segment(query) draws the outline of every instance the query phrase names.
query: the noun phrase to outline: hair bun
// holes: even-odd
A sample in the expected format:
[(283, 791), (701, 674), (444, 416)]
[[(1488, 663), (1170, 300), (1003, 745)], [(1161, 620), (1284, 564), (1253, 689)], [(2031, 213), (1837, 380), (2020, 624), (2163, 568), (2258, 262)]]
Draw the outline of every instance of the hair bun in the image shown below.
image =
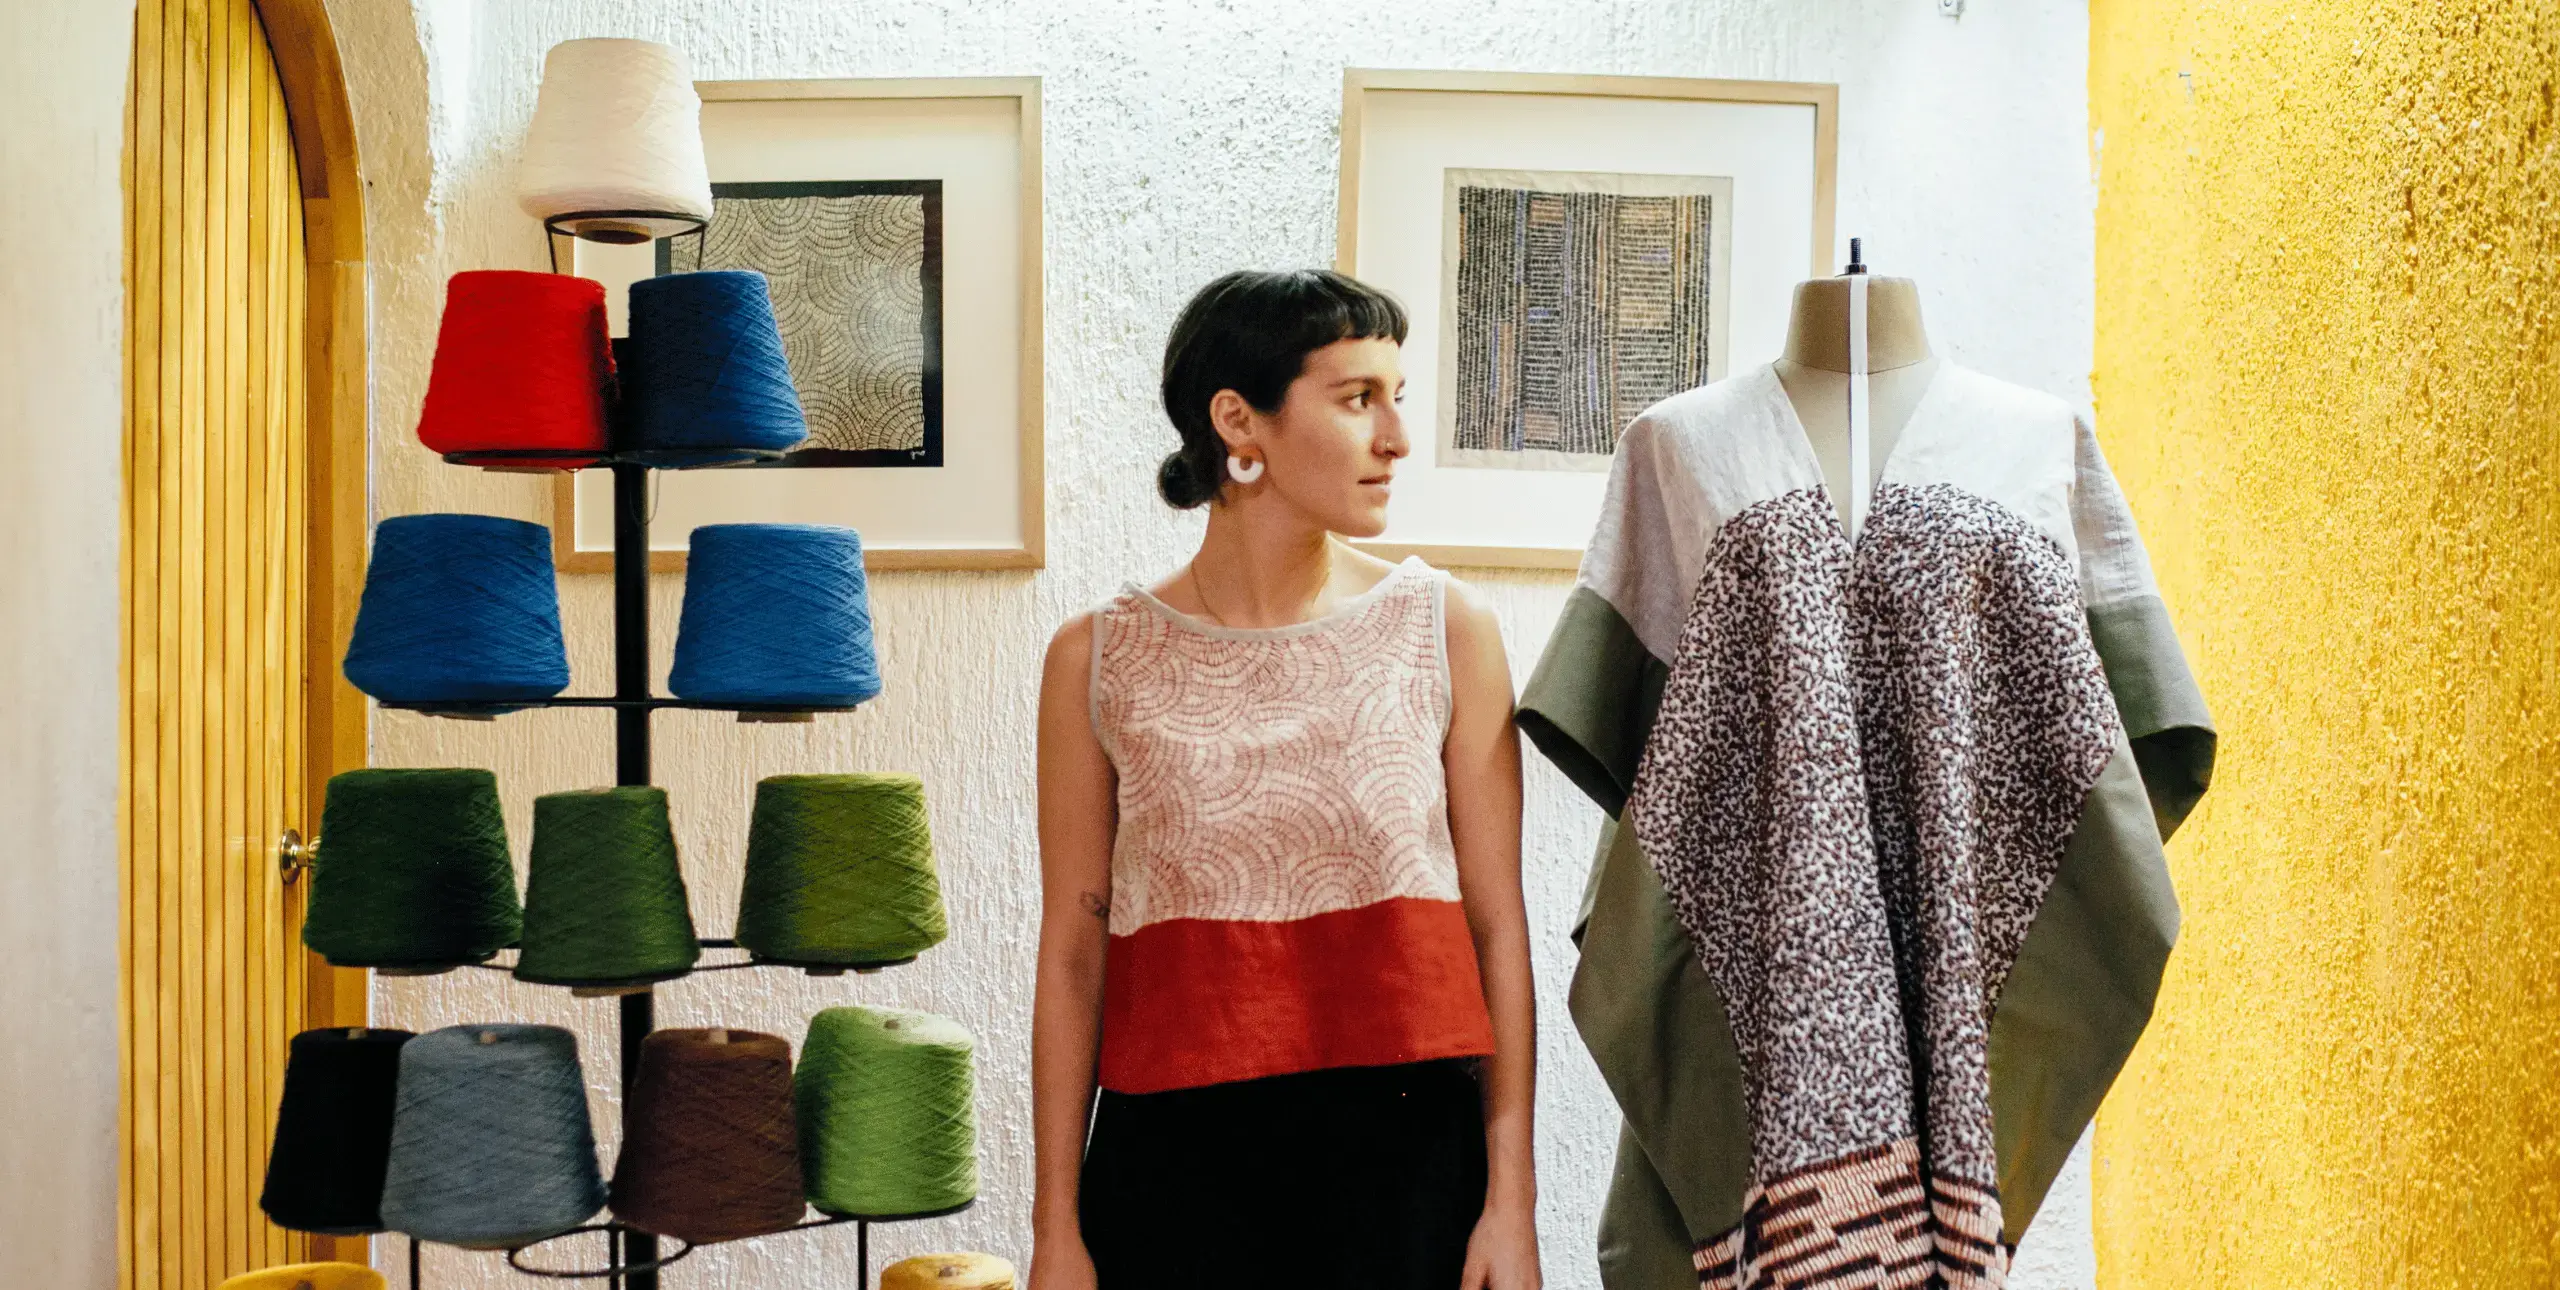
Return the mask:
[(1160, 494), (1169, 505), (1179, 509), (1195, 508), (1213, 499), (1218, 491), (1214, 479), (1205, 479), (1185, 451), (1178, 450), (1166, 457), (1159, 468), (1158, 485)]

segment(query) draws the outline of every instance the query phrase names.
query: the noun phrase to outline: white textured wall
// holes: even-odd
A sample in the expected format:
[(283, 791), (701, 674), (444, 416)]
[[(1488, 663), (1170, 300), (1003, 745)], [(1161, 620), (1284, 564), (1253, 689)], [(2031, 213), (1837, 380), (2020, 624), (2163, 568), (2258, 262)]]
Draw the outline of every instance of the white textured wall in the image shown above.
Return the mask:
[(115, 1282), (118, 1077), (118, 560), (121, 469), (123, 208), (120, 163), (133, 9), (122, 3), (0, 5), (0, 247), (15, 248), (0, 258), (0, 838), (0, 940), (10, 963), (10, 987), (0, 995), (0, 1124), (0, 1286), (107, 1287)]
[[(970, 1246), (1025, 1257), (1029, 1195), (1028, 1011), (1035, 931), (1031, 723), (1040, 650), (1053, 624), (1130, 578), (1152, 578), (1186, 558), (1200, 520), (1166, 511), (1152, 495), (1153, 464), (1173, 443), (1152, 396), (1165, 328), (1191, 289), (1230, 267), (1330, 264), (1340, 72), (1346, 64), (1828, 80), (1842, 84), (1841, 235), (1864, 234), (1875, 266), (1921, 280), (1942, 347), (1981, 369), (2085, 401), (2091, 327), (2090, 197), (2084, 144), (2086, 16), (2078, 4), (1987, 3), (1956, 23), (1917, 0), (1805, 5), (1801, 0), (1452, 0), (1388, 7), (1364, 0), (1259, 5), (988, 0), (545, 0), (336, 0), (367, 158), (375, 270), (375, 513), (466, 509), (548, 520), (549, 484), (442, 467), (412, 441), (443, 274), (472, 267), (541, 267), (539, 229), (514, 208), (510, 170), (548, 45), (578, 35), (642, 35), (686, 48), (703, 78), (1039, 74), (1046, 99), (1049, 568), (1036, 574), (880, 574), (873, 585), (888, 694), (858, 714), (798, 727), (743, 727), (703, 713), (660, 717), (657, 768), (673, 797), (701, 926), (728, 930), (752, 784), (772, 772), (869, 768), (915, 770), (928, 782), (955, 934), (916, 967), (829, 982), (765, 972), (701, 976), (660, 990), (664, 1024), (727, 1023), (798, 1035), (813, 1009), (850, 1000), (929, 1008), (961, 1019), (980, 1035), (985, 1199), (971, 1214), (886, 1233), (887, 1252)], [(1598, 816), (1541, 762), (1529, 782), (1527, 865), (1542, 1011), (1541, 1218), (1552, 1285), (1593, 1286), (1592, 1231), (1614, 1136), (1614, 1111), (1562, 1007), (1573, 956), (1566, 935)], [(609, 720), (601, 715), (525, 714), (485, 726), (382, 713), (374, 728), (380, 765), (486, 764), (501, 776), (520, 854), (533, 794), (611, 781)], [(414, 1028), (514, 1016), (579, 1027), (608, 1127), (612, 1007), (472, 972), (376, 986), (378, 1019)], [(759, 1240), (695, 1255), (671, 1286), (837, 1286), (849, 1280), (850, 1233)], [(2056, 1190), (2019, 1284), (2039, 1289), (2091, 1284), (2084, 1170)], [(1524, 678), (1563, 598), (1564, 576), (1484, 572)], [(592, 576), (563, 582), (578, 690), (608, 684), (609, 587)], [(497, 1285), (507, 1278), (495, 1257), (437, 1252), (436, 1285)], [(680, 581), (660, 578), (652, 607), (660, 669), (671, 648)]]

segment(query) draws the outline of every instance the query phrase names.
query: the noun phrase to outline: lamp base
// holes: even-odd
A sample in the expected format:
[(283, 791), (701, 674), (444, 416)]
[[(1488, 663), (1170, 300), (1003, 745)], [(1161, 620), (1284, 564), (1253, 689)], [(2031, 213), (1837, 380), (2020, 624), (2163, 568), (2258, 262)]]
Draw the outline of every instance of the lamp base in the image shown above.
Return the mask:
[(562, 235), (608, 245), (629, 245), (682, 236), (695, 237), (698, 263), (700, 242), (708, 220), (682, 212), (638, 210), (569, 211), (543, 219), (553, 273), (561, 271), (557, 239)]
[(656, 235), (648, 228), (614, 220), (598, 220), (569, 227), (568, 231), (581, 239), (614, 245), (629, 245), (651, 240)]

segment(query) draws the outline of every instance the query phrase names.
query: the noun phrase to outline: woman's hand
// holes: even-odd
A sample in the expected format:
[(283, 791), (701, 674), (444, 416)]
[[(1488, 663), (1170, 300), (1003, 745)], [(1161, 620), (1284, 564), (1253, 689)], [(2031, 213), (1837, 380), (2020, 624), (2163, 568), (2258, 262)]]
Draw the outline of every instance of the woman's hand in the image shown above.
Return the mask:
[[(1542, 1284), (1533, 1205), (1489, 1203), (1470, 1236), (1460, 1290), (1539, 1290)], [(1034, 1290), (1047, 1290), (1035, 1283)]]
[(1036, 1233), (1026, 1290), (1097, 1290), (1097, 1274), (1093, 1261), (1078, 1232), (1069, 1226), (1065, 1229)]

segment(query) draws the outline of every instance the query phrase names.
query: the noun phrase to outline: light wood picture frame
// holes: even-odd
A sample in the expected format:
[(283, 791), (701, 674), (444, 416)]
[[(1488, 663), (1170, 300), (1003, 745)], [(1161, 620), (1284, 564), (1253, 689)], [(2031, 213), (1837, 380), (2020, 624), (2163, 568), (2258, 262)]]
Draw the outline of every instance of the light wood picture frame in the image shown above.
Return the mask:
[[(862, 532), (868, 569), (1037, 569), (1045, 560), (1043, 329), (1044, 302), (1040, 80), (1017, 77), (700, 81), (706, 153), (716, 193), (724, 185), (938, 179), (939, 299), (938, 464), (927, 467), (748, 468), (660, 474), (650, 560), (652, 571), (682, 571), (685, 537), (696, 524), (759, 521), (843, 524)], [(610, 572), (610, 483), (602, 471), (557, 476), (553, 524), (555, 563), (565, 573)], [(657, 246), (617, 247), (579, 242), (573, 271), (606, 282), (617, 335), (623, 330), (622, 288), (662, 265)], [(689, 244), (673, 250), (673, 268), (691, 268)]]
[[(1709, 79), (1350, 68), (1344, 72), (1335, 268), (1395, 294), (1412, 318), (1405, 350), (1405, 422), (1413, 454), (1399, 465), (1387, 534), (1354, 545), (1391, 560), (1416, 555), (1442, 566), (1573, 569), (1598, 515), (1607, 472), (1596, 467), (1502, 469), (1439, 464), (1443, 409), (1456, 392), (1453, 327), (1450, 185), (1470, 174), (1555, 175), (1573, 190), (1638, 193), (1715, 190), (1719, 244), (1714, 298), (1716, 377), (1777, 357), (1795, 282), (1834, 270), (1838, 92), (1832, 84)], [(1723, 185), (1654, 182), (1690, 178), (1724, 180)]]

